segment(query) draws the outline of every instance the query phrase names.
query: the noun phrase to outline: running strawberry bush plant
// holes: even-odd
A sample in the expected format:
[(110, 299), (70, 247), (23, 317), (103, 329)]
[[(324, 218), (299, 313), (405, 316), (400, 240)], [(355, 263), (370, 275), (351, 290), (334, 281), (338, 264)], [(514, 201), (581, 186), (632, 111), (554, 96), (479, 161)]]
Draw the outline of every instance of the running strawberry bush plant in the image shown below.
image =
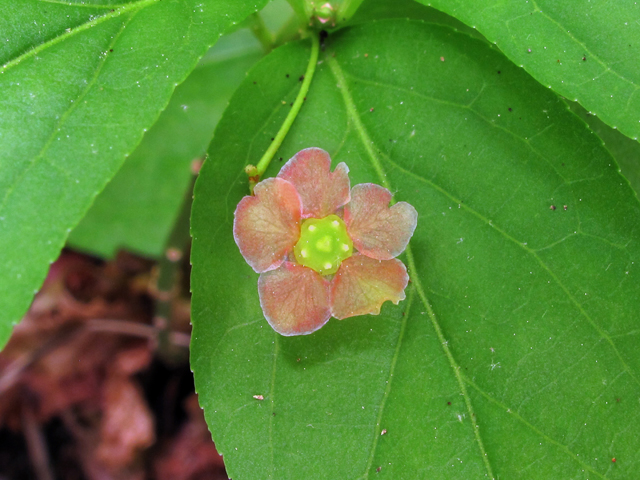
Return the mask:
[[(640, 466), (640, 274), (640, 146), (640, 6), (631, 1), (572, 2), (471, 0), (290, 2), (268, 6), (266, 0), (3, 1), (0, 22), (0, 239), (1, 343), (5, 343), (64, 244), (105, 257), (124, 247), (151, 257), (161, 256), (190, 185), (193, 159), (208, 151), (195, 187), (191, 217), (192, 363), (197, 391), (213, 437), (233, 479), (380, 478), (632, 478)], [(324, 303), (324, 327), (285, 337), (269, 326), (258, 292), (258, 276), (234, 241), (234, 211), (261, 181), (290, 185), (287, 180), (271, 180), (295, 154), (313, 146), (328, 152), (333, 170), (344, 162), (352, 185), (375, 184), (417, 211), (417, 225), (406, 250), (394, 262), (407, 266), (408, 284), (374, 315), (343, 315)], [(286, 264), (301, 269), (290, 250), (298, 239), (291, 239), (277, 261), (264, 263), (263, 276)], [(271, 283), (275, 307), (296, 320), (299, 310)], [(340, 261), (353, 263), (366, 249), (346, 219), (344, 231), (356, 252)], [(321, 270), (324, 260), (312, 275), (323, 290), (340, 271)], [(294, 187), (291, 194), (295, 226), (306, 218)], [(330, 212), (345, 221), (345, 196)]]

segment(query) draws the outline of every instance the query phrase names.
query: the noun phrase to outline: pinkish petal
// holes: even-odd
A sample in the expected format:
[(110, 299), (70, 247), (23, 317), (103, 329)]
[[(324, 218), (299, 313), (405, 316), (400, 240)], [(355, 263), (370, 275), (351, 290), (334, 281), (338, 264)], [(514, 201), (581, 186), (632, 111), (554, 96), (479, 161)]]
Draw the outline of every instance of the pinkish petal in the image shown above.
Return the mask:
[(338, 164), (334, 172), (330, 172), (331, 160), (327, 152), (318, 148), (307, 148), (294, 155), (282, 168), (278, 176), (292, 183), (296, 188), (302, 200), (303, 208), (303, 218), (323, 218), (334, 213), (340, 207), (348, 202), (350, 198), (349, 190), (350, 186), (348, 175), (348, 167), (343, 163)]
[(375, 184), (358, 184), (351, 191), (351, 200), (344, 210), (344, 219), (355, 248), (361, 253), (377, 260), (388, 260), (394, 258), (404, 251), (416, 227), (418, 214), (414, 207), (405, 202), (400, 202), (389, 208), (389, 203), (392, 197), (391, 193), (387, 189)]
[(254, 196), (245, 196), (238, 205), (235, 212), (234, 229), (234, 238), (243, 256), (247, 262), (256, 272), (260, 273), (274, 269), (280, 266), (299, 239), (300, 233), (301, 200), (292, 184), (280, 178), (269, 178), (257, 184), (254, 190)]
[(312, 333), (322, 327), (329, 319), (331, 315), (329, 304), (329, 284), (321, 275), (310, 269), (291, 262), (284, 262), (280, 268), (260, 275), (258, 283), (258, 288), (261, 306), (265, 317), (274, 330), (284, 336), (303, 335)]
[(389, 300), (396, 304), (405, 299), (404, 290), (408, 283), (409, 278), (404, 264), (397, 259), (385, 260), (376, 260), (364, 255), (356, 254), (343, 262), (331, 283), (331, 308), (333, 316), (340, 319), (358, 315), (371, 314), (378, 315), (383, 302)]

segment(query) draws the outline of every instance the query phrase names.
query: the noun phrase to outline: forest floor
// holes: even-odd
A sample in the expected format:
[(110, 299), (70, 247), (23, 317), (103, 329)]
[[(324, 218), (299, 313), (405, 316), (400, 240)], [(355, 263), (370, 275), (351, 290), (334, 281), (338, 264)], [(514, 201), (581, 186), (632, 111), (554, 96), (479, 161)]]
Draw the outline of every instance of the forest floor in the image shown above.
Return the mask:
[[(143, 479), (172, 480), (227, 479), (222, 459), (216, 451), (196, 397), (188, 361), (190, 322), (188, 283), (188, 255), (176, 262), (178, 273), (171, 292), (159, 291), (157, 264), (123, 252), (115, 260), (106, 262), (70, 251), (65, 251), (51, 267), (48, 277), (22, 322), (17, 326), (7, 346), (0, 354), (0, 479), (71, 480), (134, 480)], [(167, 319), (158, 316), (159, 304), (164, 304)]]

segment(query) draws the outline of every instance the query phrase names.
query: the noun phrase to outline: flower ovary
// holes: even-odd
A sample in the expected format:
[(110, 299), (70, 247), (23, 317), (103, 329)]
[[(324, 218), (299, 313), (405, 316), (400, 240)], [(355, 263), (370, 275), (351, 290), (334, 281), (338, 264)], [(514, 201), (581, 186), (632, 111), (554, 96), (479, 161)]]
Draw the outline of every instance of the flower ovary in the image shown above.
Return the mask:
[(294, 254), (297, 262), (323, 275), (328, 275), (336, 273), (342, 261), (353, 255), (353, 243), (347, 232), (345, 223), (337, 215), (330, 215), (321, 219), (312, 218), (305, 220), (301, 227), (301, 236), (294, 248)]

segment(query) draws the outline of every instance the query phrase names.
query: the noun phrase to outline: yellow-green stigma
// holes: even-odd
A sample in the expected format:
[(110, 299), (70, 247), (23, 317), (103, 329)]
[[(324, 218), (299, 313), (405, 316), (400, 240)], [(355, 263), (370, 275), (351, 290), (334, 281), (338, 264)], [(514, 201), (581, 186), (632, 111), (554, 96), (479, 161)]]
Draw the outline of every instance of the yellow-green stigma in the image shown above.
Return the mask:
[(335, 215), (330, 215), (321, 219), (311, 218), (304, 221), (301, 228), (301, 236), (294, 248), (294, 254), (297, 262), (323, 275), (328, 275), (336, 273), (342, 261), (353, 255), (353, 244), (347, 232), (346, 227), (342, 219)]

